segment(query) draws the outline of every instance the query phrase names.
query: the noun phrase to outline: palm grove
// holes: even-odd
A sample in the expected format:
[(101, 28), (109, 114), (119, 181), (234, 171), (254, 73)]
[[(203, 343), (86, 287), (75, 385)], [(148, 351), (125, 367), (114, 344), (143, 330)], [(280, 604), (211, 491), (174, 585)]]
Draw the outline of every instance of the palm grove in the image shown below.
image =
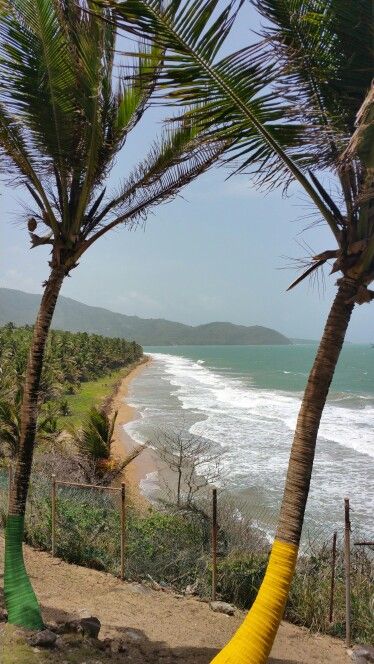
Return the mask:
[[(155, 195), (154, 191), (165, 168), (181, 169), (188, 182), (214, 160), (224, 145), (226, 161), (240, 172), (250, 172), (260, 187), (285, 186), (296, 180), (332, 232), (333, 245), (314, 258), (298, 282), (330, 260), (333, 272), (338, 274), (337, 291), (305, 390), (295, 432), (277, 533), (267, 571), (259, 594), (242, 627), (214, 661), (218, 663), (265, 663), (282, 616), (297, 557), (320, 420), (354, 305), (370, 302), (374, 295), (368, 288), (374, 277), (373, 197), (374, 161), (372, 72), (373, 9), (370, 0), (252, 0), (266, 22), (259, 42), (222, 58), (220, 52), (244, 1), (233, 0), (220, 9), (219, 0), (172, 0), (168, 4), (153, 0), (131, 0), (109, 3), (118, 25), (130, 34), (150, 41), (140, 54), (139, 74), (144, 86), (133, 86), (127, 108), (138, 94), (136, 110), (126, 116), (121, 139), (115, 143), (118, 149), (130, 125), (138, 120), (151, 94), (176, 110), (178, 138), (159, 155), (154, 153), (125, 186), (121, 197), (105, 205), (101, 184), (108, 157), (101, 162), (100, 140), (103, 130), (77, 120), (77, 107), (84, 118), (107, 117), (103, 94), (101, 111), (97, 96), (81, 101), (83, 86), (77, 94), (67, 95), (56, 105), (60, 92), (76, 89), (49, 66), (43, 90), (55, 123), (49, 125), (50, 132), (41, 131), (40, 93), (33, 101), (35, 61), (20, 56), (35, 46), (35, 27), (29, 42), (17, 29), (18, 13), (7, 16), (3, 27), (5, 50), (4, 95), (22, 120), (22, 128), (8, 110), (2, 110), (1, 145), (37, 202), (36, 223), (48, 226), (48, 238), (31, 233), (33, 243), (52, 242), (51, 273), (36, 326), (25, 385), (22, 413), (23, 431), (7, 534), (9, 544), (8, 565), (12, 546), (20, 548), (21, 528), (35, 429), (35, 402), (46, 331), (62, 280), (91, 243), (117, 223), (135, 220), (149, 205), (168, 197), (169, 191)], [(61, 21), (74, 21), (76, 34), (85, 33), (81, 45), (75, 35), (67, 48), (65, 32), (53, 45), (63, 53), (90, 51), (91, 77), (97, 83), (98, 61), (88, 48), (87, 30), (97, 30), (108, 53), (105, 72), (112, 67), (113, 32), (110, 23), (101, 24), (90, 14), (88, 18), (68, 2), (60, 3), (62, 11), (54, 16), (52, 3), (38, 1), (40, 15), (29, 17), (27, 1), (15, 3), (31, 23), (43, 19), (42, 7), (46, 10), (43, 46)], [(202, 157), (191, 147), (191, 131), (201, 133), (209, 142)], [(49, 196), (41, 180), (52, 175), (45, 162), (53, 169), (54, 189)], [(71, 150), (78, 133), (69, 133), (69, 127), (79, 127), (79, 149)], [(59, 121), (64, 114), (66, 136), (58, 135)], [(102, 226), (106, 213), (110, 220), (119, 208), (119, 217)], [(77, 153), (77, 164), (72, 164), (70, 155)], [(91, 48), (97, 52), (99, 38)], [(321, 183), (328, 178), (328, 188)]]

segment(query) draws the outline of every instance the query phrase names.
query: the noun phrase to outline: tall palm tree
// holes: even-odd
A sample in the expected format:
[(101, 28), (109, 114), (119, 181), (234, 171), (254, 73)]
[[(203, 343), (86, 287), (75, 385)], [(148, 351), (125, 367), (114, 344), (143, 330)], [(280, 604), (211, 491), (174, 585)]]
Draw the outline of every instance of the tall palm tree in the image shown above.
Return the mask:
[[(296, 562), (321, 417), (354, 305), (372, 301), (374, 293), (367, 288), (374, 278), (374, 95), (371, 81), (373, 74), (373, 4), (371, 0), (251, 0), (266, 20), (261, 42), (222, 58), (219, 51), (244, 0), (233, 0), (217, 15), (220, 0), (129, 0), (112, 4), (120, 25), (133, 34), (157, 35), (157, 44), (167, 49), (157, 91), (170, 103), (182, 108), (188, 105), (190, 114), (213, 137), (230, 137), (232, 142), (226, 160), (237, 163), (237, 171), (252, 171), (260, 184), (271, 186), (297, 180), (331, 230), (335, 246), (314, 258), (307, 271), (294, 282), (293, 286), (330, 259), (334, 259), (333, 272), (340, 272), (337, 291), (305, 390), (294, 436), (277, 532), (265, 577), (257, 598), (242, 626), (214, 660), (215, 664), (260, 664), (266, 662), (282, 616)], [(339, 193), (335, 198), (322, 186), (317, 174), (328, 170)]]
[(127, 135), (140, 121), (147, 107), (158, 76), (163, 54), (159, 47), (138, 45), (143, 57), (118, 62), (115, 55), (116, 33), (110, 9), (104, 9), (94, 15), (90, 0), (14, 0), (3, 5), (0, 23), (0, 146), (3, 171), (9, 173), (11, 182), (28, 190), (32, 204), (27, 220), (32, 247), (47, 245), (51, 251), (50, 267), (34, 329), (26, 370), (21, 413), (19, 446), (6, 528), (5, 573), (4, 588), (9, 622), (37, 629), (43, 625), (40, 611), (25, 569), (22, 553), (24, 518), (36, 433), (40, 380), (47, 337), (58, 296), (64, 280), (93, 243), (120, 224), (133, 225), (154, 206), (177, 195), (178, 191), (211, 165), (222, 150), (222, 144), (203, 135), (190, 119), (167, 129), (161, 139), (154, 144), (149, 154), (122, 183), (116, 195), (108, 196), (104, 184), (116, 155), (124, 145)]

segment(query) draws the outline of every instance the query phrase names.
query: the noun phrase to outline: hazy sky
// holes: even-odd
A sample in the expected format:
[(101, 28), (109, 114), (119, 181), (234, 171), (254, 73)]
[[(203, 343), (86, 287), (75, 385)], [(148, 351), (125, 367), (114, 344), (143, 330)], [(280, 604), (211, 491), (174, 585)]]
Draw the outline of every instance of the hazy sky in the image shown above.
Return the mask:
[[(284, 291), (297, 274), (290, 258), (306, 256), (305, 242), (314, 253), (335, 247), (331, 233), (321, 226), (302, 232), (313, 219), (313, 209), (296, 185), (285, 200), (279, 191), (266, 195), (255, 190), (245, 176), (232, 178), (226, 182), (227, 170), (215, 168), (184, 190), (183, 197), (157, 208), (149, 218), (145, 228), (130, 232), (121, 228), (100, 241), (88, 252), (63, 286), (62, 294), (92, 305), (103, 306), (118, 312), (146, 317), (161, 317), (192, 324), (221, 320), (248, 325), (259, 324), (273, 327), (287, 335), (295, 337), (319, 338), (332, 300), (336, 278), (326, 275), (325, 288), (311, 287), (308, 280), (288, 294)], [(36, 293), (41, 291), (41, 285), (48, 272), (48, 252), (43, 249), (29, 250), (28, 235), (19, 220), (23, 198), (20, 191), (6, 187), (2, 188), (0, 238), (0, 286)], [(152, 140), (161, 129), (160, 111), (152, 109), (129, 139), (117, 162), (111, 182), (113, 188), (146, 151)], [(359, 342), (374, 341), (374, 306), (364, 305), (354, 311), (348, 339)], [(253, 11), (247, 9), (230, 40), (234, 48), (249, 42), (248, 27), (257, 27)]]

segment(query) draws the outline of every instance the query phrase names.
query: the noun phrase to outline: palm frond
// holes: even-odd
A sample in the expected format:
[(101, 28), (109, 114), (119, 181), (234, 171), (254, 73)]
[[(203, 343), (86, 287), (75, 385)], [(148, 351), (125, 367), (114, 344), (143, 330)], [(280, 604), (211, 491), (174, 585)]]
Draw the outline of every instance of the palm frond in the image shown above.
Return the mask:
[(56, 4), (51, 0), (16, 0), (10, 4), (10, 10), (0, 23), (2, 81), (0, 88), (1, 97), (8, 110), (26, 123), (35, 144), (43, 155), (52, 157), (64, 175), (66, 168), (66, 158), (71, 154), (72, 126), (74, 119), (74, 107), (72, 95), (72, 85), (74, 78), (74, 64), (67, 47), (67, 40), (59, 20)]
[(314, 168), (336, 167), (337, 161), (354, 129), (355, 117), (370, 85), (373, 71), (374, 8), (370, 0), (282, 0), (250, 0), (266, 20), (266, 26), (262, 31), (263, 41), (257, 45), (257, 56), (261, 61), (274, 66), (277, 73), (276, 93), (288, 101), (290, 117), (306, 123), (306, 139), (314, 156)]
[(57, 236), (59, 232), (58, 223), (51, 207), (47, 193), (39, 176), (40, 166), (40, 162), (33, 157), (32, 150), (30, 151), (28, 143), (18, 118), (10, 115), (5, 108), (4, 104), (0, 103), (0, 154), (7, 170), (8, 176), (13, 176), (12, 182), (24, 182), (29, 189), (40, 210), (44, 211), (48, 216), (50, 226)]
[[(126, 2), (112, 3), (113, 11), (117, 14), (119, 25), (131, 33), (151, 37), (166, 50), (159, 88), (172, 104), (192, 108), (190, 113), (203, 130), (218, 138), (229, 137), (233, 142), (230, 152), (230, 158), (240, 159), (240, 170), (254, 169), (260, 183), (284, 184), (286, 174), (290, 173), (304, 188), (326, 220), (339, 242), (339, 232), (337, 222), (330, 210), (303, 172), (302, 167), (309, 162), (304, 127), (287, 121), (287, 110), (280, 99), (269, 93), (269, 87), (274, 83), (275, 67), (257, 60), (251, 47), (219, 60), (215, 59), (220, 47), (230, 31), (234, 20), (242, 4), (240, 0), (229, 2), (215, 19), (212, 14), (218, 3), (207, 0), (174, 0), (169, 3), (161, 3), (157, 0), (126, 0)], [(211, 23), (206, 25), (211, 15)]]
[(89, 412), (84, 422), (81, 431), (74, 428), (71, 431), (73, 438), (77, 444), (79, 450), (82, 455), (86, 456), (95, 461), (99, 461), (105, 459), (109, 459), (110, 455), (110, 446), (114, 423), (106, 414), (94, 407)]
[[(84, 234), (88, 239), (84, 247), (84, 252), (97, 239), (121, 223), (132, 225), (142, 218), (153, 207), (163, 202), (172, 200), (177, 196), (181, 189), (214, 164), (228, 145), (228, 141), (209, 140), (198, 132), (198, 128), (191, 123), (180, 122), (180, 124), (174, 123), (167, 128), (159, 142), (155, 142), (149, 154), (134, 170), (127, 180), (122, 185), (120, 193), (102, 209), (96, 217), (85, 227)], [(110, 221), (106, 219), (109, 214), (116, 214), (115, 218)]]

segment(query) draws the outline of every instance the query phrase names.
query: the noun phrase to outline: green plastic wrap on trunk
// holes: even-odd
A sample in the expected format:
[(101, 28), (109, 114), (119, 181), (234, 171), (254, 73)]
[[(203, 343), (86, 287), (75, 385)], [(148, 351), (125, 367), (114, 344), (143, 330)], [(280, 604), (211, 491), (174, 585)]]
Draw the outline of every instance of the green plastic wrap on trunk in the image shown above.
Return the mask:
[(27, 574), (24, 562), (22, 545), (24, 528), (24, 516), (9, 515), (7, 519), (6, 531), (5, 554), (4, 591), (6, 609), (8, 613), (8, 622), (17, 625), (30, 629), (37, 630), (44, 627), (38, 602)]

